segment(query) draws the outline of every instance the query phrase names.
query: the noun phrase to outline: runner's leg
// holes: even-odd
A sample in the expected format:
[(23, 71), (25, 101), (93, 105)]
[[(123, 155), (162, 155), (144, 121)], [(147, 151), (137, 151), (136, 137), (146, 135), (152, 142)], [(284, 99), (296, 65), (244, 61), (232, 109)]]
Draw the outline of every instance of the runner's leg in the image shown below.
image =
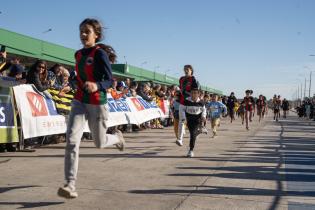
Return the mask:
[(79, 159), (79, 148), (81, 139), (86, 122), (86, 109), (83, 103), (76, 100), (73, 100), (68, 122), (68, 126), (66, 136), (65, 160), (65, 167), (64, 169), (66, 184), (70, 186), (75, 191), (75, 182), (77, 178), (78, 167)]
[(108, 109), (107, 105), (93, 105), (87, 104), (88, 116), (88, 124), (92, 134), (92, 137), (97, 148), (103, 148), (114, 145), (121, 142), (120, 141), (119, 136), (116, 134), (106, 134), (107, 129), (106, 122), (108, 119)]

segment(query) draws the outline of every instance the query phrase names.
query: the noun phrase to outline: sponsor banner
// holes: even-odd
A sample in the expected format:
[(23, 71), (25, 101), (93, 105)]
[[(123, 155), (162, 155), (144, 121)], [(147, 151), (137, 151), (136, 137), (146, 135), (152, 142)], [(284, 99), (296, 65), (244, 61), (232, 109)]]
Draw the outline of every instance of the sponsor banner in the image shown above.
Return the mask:
[[(57, 134), (66, 132), (66, 117), (58, 114), (55, 104), (53, 100), (45, 97), (40, 93), (31, 85), (21, 85), (13, 87), (17, 105), (17, 107), (21, 115), (21, 121), (24, 137), (25, 138), (30, 138), (38, 136)], [(133, 97), (124, 99), (114, 100), (109, 93), (108, 98), (109, 117), (106, 123), (108, 127), (124, 124), (139, 124), (157, 118), (164, 117), (163, 113), (160, 108), (153, 104), (147, 102), (140, 97)]]
[(65, 133), (66, 129), (66, 120), (64, 116), (58, 114), (53, 101), (50, 99), (45, 97), (39, 93), (35, 91), (32, 85), (21, 85), (13, 87), (13, 88), (17, 106), (21, 119), (21, 124), (23, 131), (23, 135), (25, 139), (34, 137), (54, 134)]
[(14, 104), (12, 95), (12, 91), (10, 88), (6, 87), (2, 87), (1, 83), (0, 90), (0, 143), (2, 143), (19, 142), (17, 126), (14, 107), (13, 104)]
[(160, 109), (162, 110), (165, 117), (165, 118), (169, 118), (170, 116), (170, 104), (169, 100), (160, 99), (159, 104)]
[(131, 105), (133, 116), (134, 114), (134, 118), (138, 123), (136, 124), (140, 124), (153, 119), (158, 118), (164, 118), (163, 112), (161, 110), (154, 102), (148, 103), (150, 102), (145, 101), (142, 97), (138, 96), (139, 97), (133, 97), (127, 98), (129, 101)]

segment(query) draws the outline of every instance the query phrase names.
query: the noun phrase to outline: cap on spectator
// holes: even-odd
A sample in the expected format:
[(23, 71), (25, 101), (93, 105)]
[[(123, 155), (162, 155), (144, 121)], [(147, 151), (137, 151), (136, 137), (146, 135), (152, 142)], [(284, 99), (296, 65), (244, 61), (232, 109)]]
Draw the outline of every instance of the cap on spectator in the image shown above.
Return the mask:
[(24, 67), (21, 65), (17, 64), (13, 64), (11, 68), (10, 69), (9, 76), (13, 77), (24, 72)]
[(123, 87), (126, 88), (127, 87), (125, 83), (126, 82), (120, 81), (117, 83), (117, 88)]

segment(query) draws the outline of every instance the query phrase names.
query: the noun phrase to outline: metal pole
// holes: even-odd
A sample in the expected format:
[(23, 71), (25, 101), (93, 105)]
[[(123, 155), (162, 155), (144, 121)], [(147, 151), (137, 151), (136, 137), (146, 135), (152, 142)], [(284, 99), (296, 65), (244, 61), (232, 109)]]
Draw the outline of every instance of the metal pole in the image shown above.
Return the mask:
[(297, 89), (296, 92), (296, 106), (299, 106), (299, 89)]
[(296, 91), (296, 101), (295, 105), (297, 108), (298, 104), (298, 99), (299, 101), (298, 96), (299, 98), (298, 93), (298, 88)]
[(302, 94), (303, 88), (302, 89), (303, 84), (301, 82), (300, 92), (301, 90), (300, 95), (301, 99), (300, 102), (300, 106), (302, 103), (303, 97), (302, 99), (303, 95), (303, 92)]
[(310, 76), (309, 89), (309, 99), (311, 96), (311, 83), (312, 75), (312, 71), (310, 71)]
[(306, 96), (306, 77), (305, 77), (304, 90), (304, 97), (303, 98), (307, 97)]
[(299, 105), (300, 95), (299, 86), (298, 84), (297, 95), (297, 105)]

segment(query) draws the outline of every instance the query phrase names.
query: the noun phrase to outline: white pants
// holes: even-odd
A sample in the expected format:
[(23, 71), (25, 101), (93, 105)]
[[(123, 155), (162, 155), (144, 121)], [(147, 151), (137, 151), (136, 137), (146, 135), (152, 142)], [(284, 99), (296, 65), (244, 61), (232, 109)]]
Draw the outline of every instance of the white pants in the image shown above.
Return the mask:
[(74, 187), (77, 176), (78, 167), (79, 159), (79, 148), (84, 128), (87, 122), (92, 135), (92, 137), (97, 148), (102, 148), (116, 144), (120, 141), (117, 135), (106, 134), (107, 129), (106, 125), (106, 121), (108, 118), (108, 110), (107, 105), (97, 105), (85, 104), (73, 99), (71, 111), (69, 117), (66, 138), (65, 163), (65, 178), (66, 182)]

